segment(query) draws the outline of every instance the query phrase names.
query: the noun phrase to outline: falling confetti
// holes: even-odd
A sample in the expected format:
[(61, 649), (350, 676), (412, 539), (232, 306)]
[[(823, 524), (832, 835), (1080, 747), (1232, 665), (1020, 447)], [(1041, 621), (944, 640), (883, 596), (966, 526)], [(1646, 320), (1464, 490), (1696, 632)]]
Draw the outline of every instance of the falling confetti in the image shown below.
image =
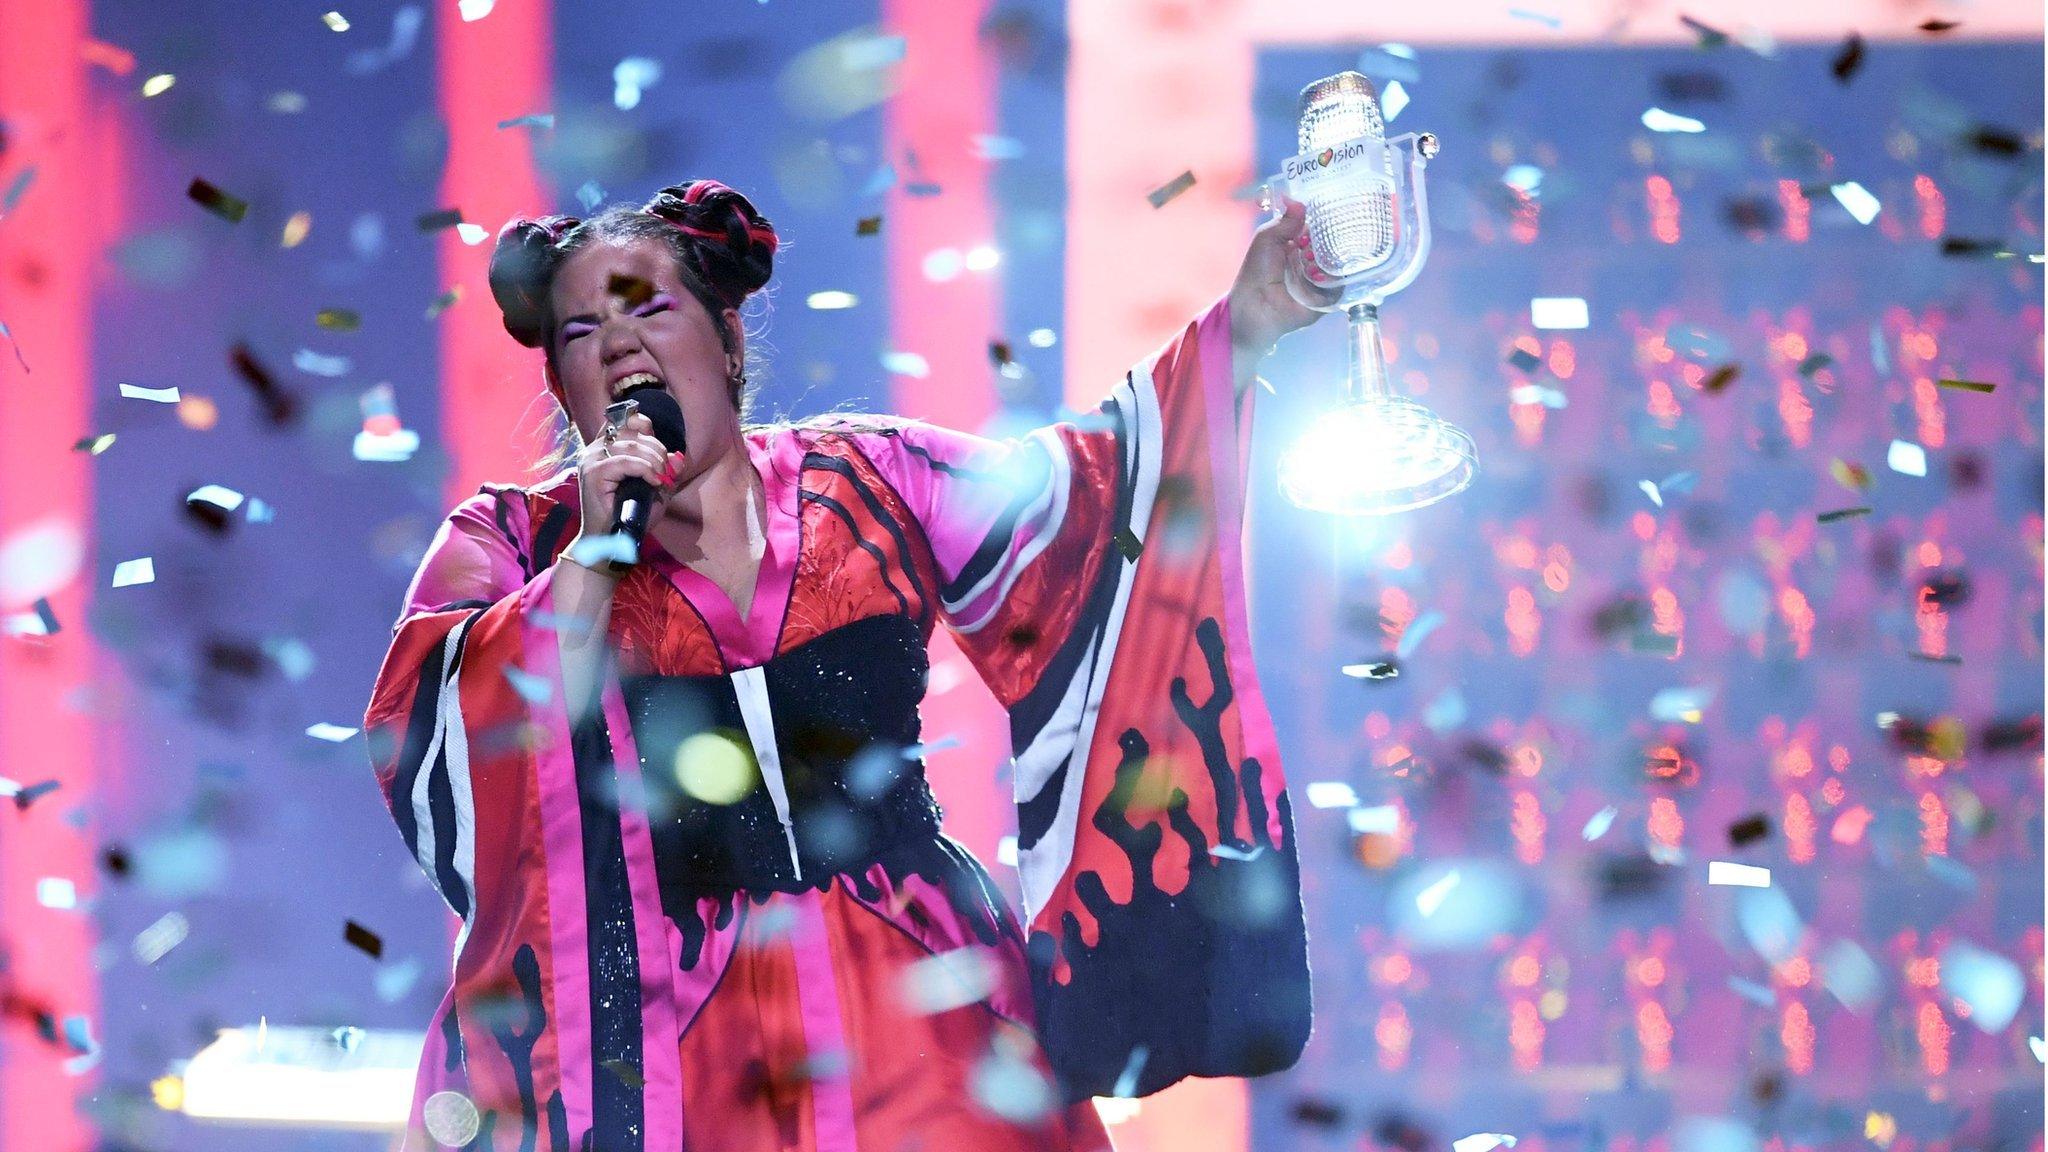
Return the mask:
[(111, 587), (118, 588), (153, 583), (155, 578), (153, 559), (148, 556), (119, 562), (113, 574)]
[(1195, 177), (1192, 171), (1188, 170), (1147, 194), (1147, 199), (1156, 210), (1185, 192), (1195, 184)]
[(188, 197), (214, 214), (231, 223), (238, 223), (247, 215), (248, 203), (225, 192), (204, 179), (194, 178), (187, 189)]

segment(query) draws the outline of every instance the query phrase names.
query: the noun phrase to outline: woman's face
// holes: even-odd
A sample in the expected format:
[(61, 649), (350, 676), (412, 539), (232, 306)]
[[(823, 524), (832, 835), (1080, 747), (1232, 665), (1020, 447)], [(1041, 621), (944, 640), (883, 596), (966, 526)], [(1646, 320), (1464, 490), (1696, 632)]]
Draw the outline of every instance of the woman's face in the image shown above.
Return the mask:
[[(555, 324), (551, 356), (571, 419), (587, 442), (603, 432), (605, 408), (631, 388), (655, 382), (675, 398), (684, 413), (693, 463), (704, 464), (729, 436), (737, 436), (738, 417), (730, 398), (727, 355), (710, 314), (683, 285), (670, 248), (655, 239), (623, 241), (598, 240), (573, 253), (555, 275), (550, 293)], [(725, 314), (735, 342), (733, 356), (743, 355), (743, 334), (735, 310)]]

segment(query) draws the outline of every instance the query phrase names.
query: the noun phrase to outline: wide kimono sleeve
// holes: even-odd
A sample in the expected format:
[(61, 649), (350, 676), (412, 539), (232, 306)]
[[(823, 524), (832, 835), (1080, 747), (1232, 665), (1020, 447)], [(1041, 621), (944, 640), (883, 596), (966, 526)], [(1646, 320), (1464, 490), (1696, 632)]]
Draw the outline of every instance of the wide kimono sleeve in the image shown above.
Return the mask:
[[(443, 1091), (461, 1093), (497, 1135), (481, 1134), (473, 1148), (571, 1148), (594, 1123), (601, 1129), (633, 1103), (622, 1082), (589, 1074), (592, 1067), (614, 1057), (639, 1065), (637, 1032), (615, 1043), (592, 1029), (592, 1000), (638, 984), (638, 976), (599, 972), (584, 959), (600, 947), (632, 969), (634, 919), (586, 916), (586, 900), (631, 905), (619, 845), (620, 820), (591, 817), (578, 785), (586, 770), (609, 772), (606, 724), (579, 716), (573, 739), (560, 675), (553, 554), (574, 525), (573, 511), (513, 488), (491, 488), (461, 503), (443, 522), (417, 571), (366, 708), (365, 733), (376, 781), (407, 849), (461, 921), (451, 987), (427, 1029), (405, 1141), (406, 1152), (441, 1147), (447, 1134), (431, 1132), (429, 1100)], [(618, 708), (615, 690), (607, 694), (607, 716)], [(620, 941), (594, 939), (603, 932), (625, 933)], [(659, 923), (643, 917), (642, 929), (659, 933)]]
[(1241, 526), (1252, 392), (1235, 394), (1227, 302), (1221, 299), (1155, 354), (1132, 368), (1093, 412), (1013, 439), (987, 439), (916, 422), (899, 434), (906, 501), (919, 513), (939, 571), (944, 622), (1011, 717), (1020, 868), (1039, 1030), (1069, 1095), (1146, 1095), (1187, 1076), (1252, 1076), (1291, 1066), (1307, 1040), (1310, 1015), (1306, 946), (1293, 827), (1272, 724), (1256, 680), (1245, 606)]

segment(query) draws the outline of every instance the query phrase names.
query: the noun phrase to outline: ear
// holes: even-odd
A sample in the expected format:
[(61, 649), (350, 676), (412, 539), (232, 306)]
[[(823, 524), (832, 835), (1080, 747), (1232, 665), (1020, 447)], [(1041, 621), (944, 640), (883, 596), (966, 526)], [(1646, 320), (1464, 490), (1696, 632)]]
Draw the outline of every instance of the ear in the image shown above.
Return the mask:
[(733, 308), (726, 308), (722, 314), (726, 327), (732, 338), (734, 346), (734, 352), (744, 366), (746, 333), (739, 311)]

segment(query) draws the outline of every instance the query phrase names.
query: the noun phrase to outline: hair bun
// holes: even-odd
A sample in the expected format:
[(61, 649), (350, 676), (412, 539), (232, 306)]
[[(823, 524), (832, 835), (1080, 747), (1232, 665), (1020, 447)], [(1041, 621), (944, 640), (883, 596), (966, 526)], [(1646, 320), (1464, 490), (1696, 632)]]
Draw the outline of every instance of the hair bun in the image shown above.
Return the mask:
[(669, 222), (693, 239), (687, 246), (694, 271), (728, 307), (738, 308), (748, 296), (768, 284), (779, 240), (773, 226), (743, 194), (715, 180), (701, 179), (663, 188), (642, 209)]
[(490, 261), (488, 277), (493, 296), (501, 310), (505, 329), (524, 347), (539, 348), (545, 343), (548, 320), (548, 293), (557, 258), (552, 246), (580, 221), (571, 216), (553, 215), (538, 218), (516, 217), (506, 223), (498, 233)]

